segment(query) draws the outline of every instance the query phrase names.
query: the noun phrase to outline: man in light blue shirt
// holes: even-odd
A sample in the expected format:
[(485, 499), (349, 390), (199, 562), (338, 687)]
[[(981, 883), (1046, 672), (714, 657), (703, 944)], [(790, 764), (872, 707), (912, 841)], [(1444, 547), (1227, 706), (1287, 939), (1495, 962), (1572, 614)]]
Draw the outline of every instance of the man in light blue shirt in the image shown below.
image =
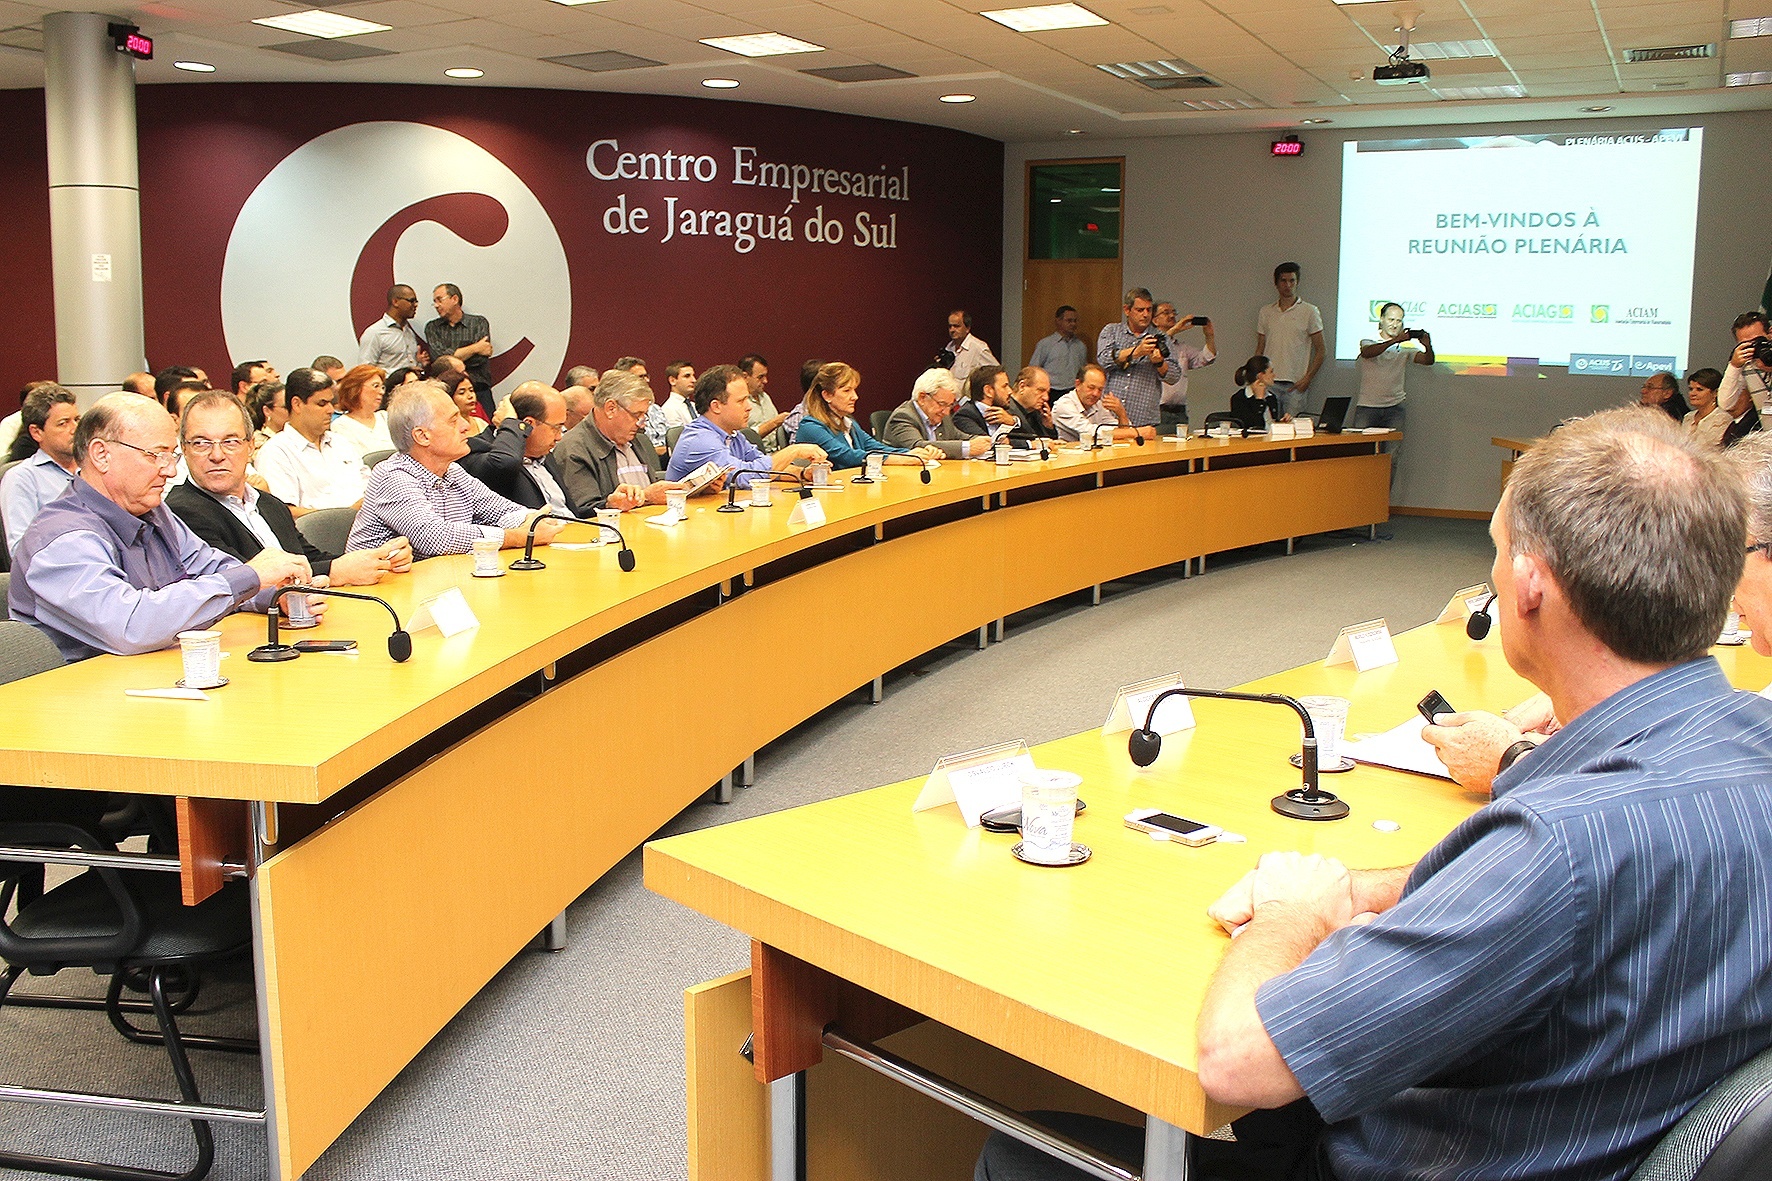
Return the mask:
[(73, 445), (79, 414), (74, 394), (56, 384), (31, 391), (21, 409), (21, 430), (10, 457), (21, 460), (0, 481), (0, 518), (5, 522), (5, 543), (9, 552), (15, 548), (43, 506), (66, 492), (75, 478), (76, 466)]
[(246, 564), (204, 543), (162, 503), (163, 490), (178, 464), (176, 425), (159, 405), (122, 391), (100, 399), (81, 418), (73, 445), (81, 470), (68, 492), (44, 507), (17, 547), (8, 598), (11, 616), (44, 630), (69, 662), (104, 653), (128, 655), (171, 647), (181, 631), (205, 628), (242, 607), (264, 608), (273, 588), (311, 576), (307, 559), (268, 546)]
[(1056, 331), (1038, 342), (1029, 361), (1030, 365), (1044, 370), (1049, 374), (1052, 389), (1067, 392), (1074, 388), (1084, 365), (1089, 360), (1087, 344), (1077, 336), (1079, 317), (1077, 310), (1069, 304), (1057, 309), (1054, 320)]
[(785, 471), (797, 465), (829, 465), (824, 450), (812, 444), (791, 444), (767, 455), (740, 433), (748, 423), (751, 411), (751, 383), (743, 371), (733, 364), (710, 367), (697, 381), (693, 397), (699, 415), (680, 434), (666, 473), (668, 480), (681, 480), (705, 463), (714, 462), (724, 469), (735, 469), (732, 478), (739, 488), (748, 488), (754, 478), (773, 471)]

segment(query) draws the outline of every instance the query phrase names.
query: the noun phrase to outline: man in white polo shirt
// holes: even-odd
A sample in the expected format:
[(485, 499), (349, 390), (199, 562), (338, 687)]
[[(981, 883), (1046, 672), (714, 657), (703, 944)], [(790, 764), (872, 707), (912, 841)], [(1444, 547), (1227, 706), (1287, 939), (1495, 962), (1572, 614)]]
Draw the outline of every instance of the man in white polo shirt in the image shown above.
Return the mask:
[(1316, 305), (1298, 299), (1297, 290), (1301, 271), (1298, 262), (1283, 262), (1274, 269), (1273, 278), (1278, 297), (1275, 303), (1264, 306), (1259, 313), (1256, 352), (1269, 358), (1276, 375), (1271, 391), (1277, 395), (1286, 414), (1296, 417), (1307, 408), (1309, 386), (1325, 360), (1322, 317)]
[(287, 504), (296, 517), (317, 509), (360, 506), (369, 473), (355, 449), (335, 443), (330, 428), (337, 395), (333, 381), (313, 368), (300, 368), (289, 374), (285, 384), (289, 418), (284, 427), (261, 447), (254, 463), (272, 493)]

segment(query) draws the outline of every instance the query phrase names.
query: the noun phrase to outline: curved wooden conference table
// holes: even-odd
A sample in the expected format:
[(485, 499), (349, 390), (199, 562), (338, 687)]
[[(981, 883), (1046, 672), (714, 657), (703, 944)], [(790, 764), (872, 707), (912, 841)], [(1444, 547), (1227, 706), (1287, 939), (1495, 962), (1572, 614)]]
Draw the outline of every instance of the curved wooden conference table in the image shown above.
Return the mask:
[[(264, 617), (239, 614), (221, 623), (229, 684), (201, 702), (125, 697), (124, 689), (169, 686), (180, 675), (177, 651), (88, 661), (0, 687), (0, 782), (179, 796), (187, 900), (205, 897), (230, 873), (250, 875), (273, 1177), (297, 1178), (476, 992), (597, 878), (751, 754), (829, 704), (915, 656), (1032, 605), (1113, 579), (1247, 545), (1378, 523), (1387, 517), (1390, 433), (1287, 440), (1168, 440), (999, 468), (985, 461), (945, 462), (925, 487), (910, 468), (888, 468), (889, 481), (818, 494), (829, 521), (815, 528), (787, 524), (794, 496), (778, 485), (773, 508), (718, 514), (714, 498), (693, 500), (688, 521), (668, 531), (642, 523), (654, 510), (622, 517), (638, 569), (618, 571), (614, 548), (539, 551), (548, 569), (478, 581), (467, 557), (435, 559), (377, 587), (406, 620), (424, 599), (459, 586), (481, 623), (448, 640), (433, 629), (416, 633), (411, 661), (393, 664), (382, 641), (390, 622), (380, 606), (336, 599), (317, 637), (354, 636), (360, 653), (256, 665), (244, 657), (265, 635)], [(697, 705), (731, 692), (744, 704), (707, 725)]]

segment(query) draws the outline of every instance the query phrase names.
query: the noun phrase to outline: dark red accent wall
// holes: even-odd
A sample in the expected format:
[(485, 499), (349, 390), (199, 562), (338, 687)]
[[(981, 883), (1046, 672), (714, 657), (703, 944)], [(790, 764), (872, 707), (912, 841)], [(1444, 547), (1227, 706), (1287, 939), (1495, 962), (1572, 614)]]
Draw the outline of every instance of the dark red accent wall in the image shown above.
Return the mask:
[[(756, 350), (769, 358), (777, 403), (789, 402), (800, 361), (809, 356), (847, 360), (862, 370), (864, 409), (899, 401), (945, 338), (945, 313), (962, 305), (973, 312), (976, 331), (994, 346), (1001, 338), (1002, 144), (975, 136), (913, 124), (746, 103), (575, 92), (406, 86), (225, 84), (148, 86), (138, 91), (147, 349), (152, 368), (176, 363), (200, 365), (219, 381), (229, 367), (220, 307), (221, 270), (230, 230), (243, 203), (277, 162), (318, 134), (355, 123), (391, 119), (429, 123), (470, 138), (509, 167), (539, 199), (561, 237), (572, 281), (571, 337), (562, 371), (576, 363), (606, 367), (625, 352), (647, 358), (658, 387), (663, 364), (680, 356), (701, 368)], [(42, 96), (40, 91), (0, 92), (0, 216), (7, 228), (6, 266), (12, 343), (0, 353), (0, 406), (10, 408), (23, 381), (54, 375), (54, 340)], [(905, 204), (805, 196), (790, 210), (797, 238), (738, 254), (728, 238), (658, 240), (665, 195), (675, 194), (681, 205), (783, 212), (788, 194), (730, 187), (733, 144), (755, 145), (760, 159), (876, 172), (882, 164), (910, 166), (913, 198)], [(364, 248), (352, 281), (353, 311), (362, 327), (390, 278), (394, 241), (412, 221), (433, 216), (470, 241), (497, 240), (504, 218), (497, 202), (468, 196), (440, 198), (394, 216)], [(721, 184), (599, 183), (586, 171), (585, 150), (606, 137), (619, 139), (623, 151), (706, 153), (720, 162)], [(900, 213), (895, 250), (807, 243), (798, 231), (821, 198), (852, 234), (857, 209)], [(604, 232), (603, 212), (622, 189), (653, 207), (653, 235), (621, 237)], [(261, 298), (278, 306), (304, 299), (302, 274), (266, 286)], [(313, 351), (340, 352), (339, 341), (316, 341)], [(379, 178), (370, 172), (360, 182), (370, 192)]]

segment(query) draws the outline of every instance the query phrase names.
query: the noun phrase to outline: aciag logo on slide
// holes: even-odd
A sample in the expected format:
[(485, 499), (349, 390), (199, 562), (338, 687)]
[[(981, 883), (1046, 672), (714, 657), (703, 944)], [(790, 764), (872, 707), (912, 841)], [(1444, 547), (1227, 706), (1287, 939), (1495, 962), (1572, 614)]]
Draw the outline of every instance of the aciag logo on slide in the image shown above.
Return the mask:
[(1574, 317), (1574, 305), (1549, 303), (1520, 303), (1513, 306), (1511, 320), (1518, 322), (1541, 323), (1565, 323), (1572, 322)]
[(1591, 322), (1596, 324), (1607, 323), (1610, 317), (1609, 305), (1591, 305), (1590, 316), (1591, 314)]
[[(495, 352), (491, 361), (498, 392), (507, 393), (524, 380), (554, 381), (566, 354), (571, 321), (571, 291), (567, 260), (558, 233), (538, 199), (512, 170), (480, 145), (450, 130), (413, 122), (386, 121), (355, 124), (327, 132), (302, 145), (277, 164), (245, 202), (228, 239), (221, 286), (221, 312), (227, 348), (234, 357), (266, 357), (286, 372), (323, 352), (354, 359), (362, 325), (353, 311), (353, 284), (371, 289), (377, 310), (387, 287), (397, 281), (414, 287), (420, 299), (419, 328), (431, 318), (430, 292), (444, 282), (462, 287), (466, 310), (489, 318)], [(266, 298), (278, 292), (299, 291), (299, 298)]]

